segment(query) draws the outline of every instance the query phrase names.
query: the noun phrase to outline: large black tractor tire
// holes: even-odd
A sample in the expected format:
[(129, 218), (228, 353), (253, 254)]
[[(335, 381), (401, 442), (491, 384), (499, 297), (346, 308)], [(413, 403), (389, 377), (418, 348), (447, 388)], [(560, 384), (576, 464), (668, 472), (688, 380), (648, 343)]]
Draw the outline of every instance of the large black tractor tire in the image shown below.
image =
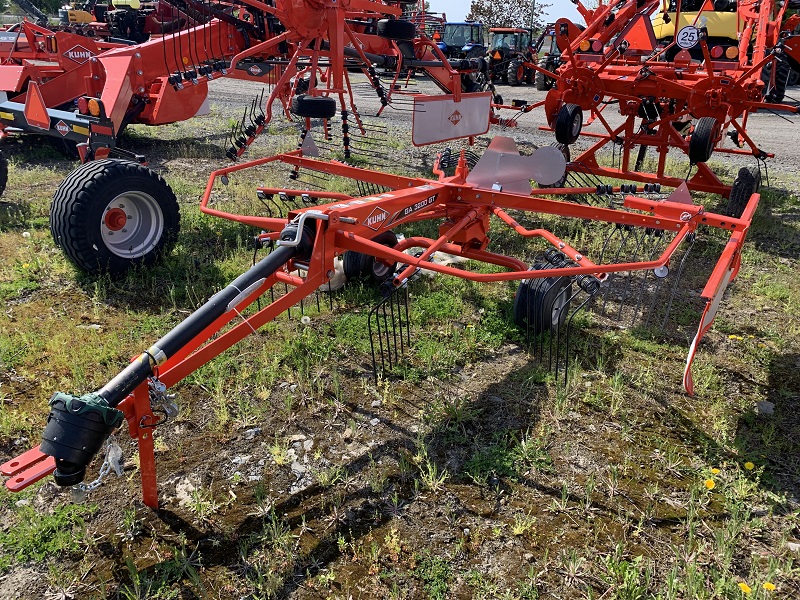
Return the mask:
[[(468, 59), (483, 58), (486, 54), (486, 49), (482, 46), (473, 47), (466, 55), (464, 59), (470, 60)], [(488, 71), (488, 64), (487, 66), (487, 73)]]
[(534, 83), (534, 79), (536, 71), (535, 70), (530, 68), (526, 68), (525, 71), (525, 80), (526, 84), (531, 85)]
[(518, 86), (522, 84), (525, 78), (525, 68), (521, 59), (514, 59), (509, 62), (507, 73), (508, 84), (512, 86)]
[[(540, 71), (536, 71), (534, 82), (535, 82), (535, 86), (538, 91), (548, 91), (552, 86), (552, 80), (546, 75)], [(540, 68), (549, 69), (548, 61), (544, 60), (539, 63)]]
[(8, 161), (0, 150), (0, 194), (1, 196), (6, 187), (8, 179)]
[(705, 163), (711, 156), (714, 148), (718, 125), (717, 120), (712, 117), (703, 117), (698, 120), (690, 139), (688, 153), (691, 164)]
[(554, 129), (557, 142), (568, 145), (573, 143), (579, 138), (583, 123), (583, 116), (582, 109), (578, 105), (569, 103), (561, 107), (557, 116)]
[(321, 119), (330, 119), (336, 115), (338, 107), (336, 100), (330, 97), (301, 95), (293, 96), (290, 108), (291, 112), (300, 117)]
[(786, 87), (792, 87), (798, 85), (800, 82), (800, 73), (792, 68), (787, 78)]
[(400, 20), (380, 19), (377, 25), (377, 36), (394, 40), (407, 41), (412, 40), (417, 36), (416, 27), (412, 22)]
[(180, 227), (179, 207), (175, 195), (165, 181), (158, 174), (135, 162), (116, 159), (104, 159), (83, 164), (72, 172), (60, 185), (51, 204), (50, 227), (54, 241), (79, 268), (93, 274), (105, 272), (115, 275), (123, 274), (136, 265), (149, 265), (174, 246)]
[(739, 171), (733, 183), (725, 211), (727, 215), (737, 218), (741, 217), (751, 196), (760, 189), (761, 181), (761, 174), (758, 167), (742, 167)]
[[(554, 332), (563, 325), (568, 315), (572, 296), (572, 280), (567, 277), (548, 277), (521, 281), (514, 299), (513, 310), (514, 321), (517, 326), (525, 329), (531, 334), (535, 336), (545, 332)], [(543, 268), (545, 264), (538, 264), (532, 267), (536, 270)]]
[[(345, 276), (348, 281), (357, 280), (370, 281), (378, 286), (387, 280), (393, 275), (397, 264), (388, 265), (372, 256), (354, 251), (346, 251), (343, 256), (343, 267)], [(393, 248), (398, 244), (397, 237), (392, 231), (385, 231), (371, 240), (377, 243)]]

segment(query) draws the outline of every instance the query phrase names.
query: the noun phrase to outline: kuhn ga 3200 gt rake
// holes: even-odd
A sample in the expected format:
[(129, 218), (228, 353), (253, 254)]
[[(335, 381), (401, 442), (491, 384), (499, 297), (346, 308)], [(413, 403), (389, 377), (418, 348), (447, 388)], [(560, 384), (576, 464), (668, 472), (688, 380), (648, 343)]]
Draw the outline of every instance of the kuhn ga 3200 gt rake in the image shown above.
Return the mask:
[[(760, 196), (752, 194), (739, 218), (715, 214), (692, 202), (684, 185), (664, 200), (633, 194), (651, 191), (629, 185), (622, 190), (608, 186), (547, 190), (549, 198), (538, 197), (531, 191), (530, 178), (545, 184), (566, 169), (563, 155), (557, 148), (539, 148), (530, 156), (520, 155), (512, 139), (496, 136), (471, 171), (462, 153), (453, 176), (446, 176), (437, 163), (438, 180), (391, 175), (315, 158), (316, 146), (308, 135), (301, 149), (227, 167), (211, 174), (202, 202), (203, 212), (262, 229), (258, 240), (272, 251), (145, 351), (98, 391), (80, 396), (57, 392), (50, 400), (51, 410), (41, 445), (2, 465), (8, 489), (17, 491), (53, 472), (57, 484), (82, 490), (93, 486), (83, 483), (88, 466), (113, 431), (127, 421), (130, 435), (138, 440), (144, 501), (150, 507), (158, 507), (152, 429), (170, 408), (166, 390), (286, 310), (328, 285), (335, 274), (337, 260), (343, 256), (346, 270), (381, 281), (397, 297), (421, 269), (478, 282), (519, 281), (515, 304), (515, 321), (534, 335), (562, 339), (568, 337), (574, 313), (601, 293), (609, 281), (624, 274), (645, 273), (655, 281), (681, 270), (678, 258), (703, 226), (727, 233), (727, 241), (703, 291), (705, 309), (686, 362), (683, 386), (692, 394), (691, 364), (698, 343), (711, 325), (725, 289), (737, 274), (743, 243)], [(298, 204), (283, 216), (233, 214), (210, 200), (217, 186), (242, 170), (256, 167), (308, 171), (317, 175), (349, 179), (368, 194), (263, 187), (255, 191), (267, 206), (276, 197)], [(532, 268), (520, 258), (492, 251), (489, 236), (490, 221), (506, 227), (525, 238), (535, 259)], [(564, 234), (574, 225), (606, 232), (606, 243), (594, 255)], [(393, 230), (419, 221), (436, 221), (439, 236), (398, 238)], [(382, 337), (389, 343), (406, 317), (382, 317)], [(565, 229), (522, 226), (518, 220), (554, 217)], [(457, 267), (431, 260), (440, 250), (466, 260)], [(630, 248), (613, 240), (634, 240), (644, 260), (629, 261)], [(588, 204), (574, 200), (600, 193), (619, 201)]]

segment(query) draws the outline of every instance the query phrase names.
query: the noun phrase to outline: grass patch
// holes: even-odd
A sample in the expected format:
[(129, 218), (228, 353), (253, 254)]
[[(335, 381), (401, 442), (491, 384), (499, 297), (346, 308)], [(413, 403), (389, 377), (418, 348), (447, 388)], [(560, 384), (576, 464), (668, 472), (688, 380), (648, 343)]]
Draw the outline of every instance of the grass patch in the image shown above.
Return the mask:
[(13, 517), (6, 530), (0, 531), (0, 547), (4, 548), (0, 556), (0, 572), (6, 571), (15, 564), (23, 564), (29, 561), (41, 562), (55, 558), (69, 558), (74, 559), (85, 550), (90, 541), (86, 529), (86, 517), (96, 512), (97, 506), (77, 504), (62, 504), (54, 506), (51, 511), (43, 513), (32, 504), (33, 495), (12, 496), (3, 490), (0, 500), (6, 510), (11, 510)]

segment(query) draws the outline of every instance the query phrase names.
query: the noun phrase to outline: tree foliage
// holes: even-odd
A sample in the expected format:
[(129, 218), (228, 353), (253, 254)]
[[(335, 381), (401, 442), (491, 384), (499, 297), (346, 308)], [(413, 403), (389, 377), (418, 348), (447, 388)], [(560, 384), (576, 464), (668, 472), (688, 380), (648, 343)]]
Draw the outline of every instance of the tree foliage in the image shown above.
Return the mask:
[[(29, 0), (29, 2), (38, 8), (47, 15), (57, 15), (60, 8), (65, 2), (62, 0)], [(0, 0), (0, 10), (5, 10), (7, 9), (14, 14), (19, 15), (24, 15), (25, 11), (12, 1), (6, 0)]]
[(535, 29), (541, 29), (544, 24), (543, 15), (544, 10), (552, 4), (535, 2), (531, 0), (472, 0), (470, 11), (466, 18), (483, 23), (487, 27), (529, 27), (533, 21)]

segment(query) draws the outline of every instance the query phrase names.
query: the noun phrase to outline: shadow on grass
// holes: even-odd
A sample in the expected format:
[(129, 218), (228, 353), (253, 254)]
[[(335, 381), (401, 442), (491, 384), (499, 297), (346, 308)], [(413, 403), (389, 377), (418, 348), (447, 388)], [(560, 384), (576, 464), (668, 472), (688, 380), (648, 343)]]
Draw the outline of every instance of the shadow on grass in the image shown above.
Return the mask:
[(141, 154), (146, 157), (157, 156), (159, 161), (181, 158), (187, 159), (198, 158), (218, 159), (226, 162), (225, 152), (229, 144), (229, 132), (205, 132), (198, 130), (188, 135), (173, 139), (159, 137), (159, 128), (153, 127), (142, 129), (124, 131), (118, 143), (118, 147), (137, 154)]
[[(587, 498), (572, 490), (564, 490), (558, 478), (523, 471), (518, 462), (519, 440), (541, 424), (543, 405), (548, 398), (547, 373), (539, 366), (524, 360), (513, 362), (520, 348), (508, 347), (509, 364), (517, 364), (496, 381), (480, 389), (467, 389), (460, 377), (415, 383), (394, 382), (404, 390), (400, 396), (404, 415), (429, 414), (436, 416), (426, 422), (429, 433), (421, 436), (400, 417), (394, 419), (362, 402), (344, 401), (341, 409), (365, 422), (378, 419), (388, 431), (384, 439), (344, 465), (341, 483), (324, 487), (318, 483), (284, 497), (269, 508), (273, 519), (279, 519), (298, 539), (293, 557), (271, 572), (275, 586), (270, 591), (278, 597), (287, 597), (326, 569), (373, 532), (418, 504), (417, 513), (427, 506), (419, 472), (380, 467), (388, 473), (381, 490), (352, 483), (382, 460), (423, 455), (439, 474), (448, 471), (451, 480), (436, 493), (436, 503), (452, 513), (454, 523), (461, 515), (480, 519), (500, 517), (512, 484), (523, 486), (548, 501), (584, 506)], [(797, 400), (799, 355), (772, 358), (768, 398), (776, 404), (776, 417), (767, 421), (749, 414), (742, 417), (736, 441), (755, 462), (765, 465), (764, 487), (797, 492)], [(271, 550), (264, 534), (269, 515), (251, 512), (257, 501), (255, 492), (248, 490), (240, 494), (221, 534), (214, 528), (194, 523), (167, 507), (155, 513), (170, 533), (184, 537), (187, 545), (200, 553), (205, 569), (220, 567), (240, 572), (257, 553)], [(654, 404), (636, 407), (638, 412), (649, 411), (647, 431), (669, 430), (669, 439), (678, 440), (695, 457), (708, 461), (743, 460), (703, 431), (692, 418), (676, 406), (671, 390), (653, 389), (650, 395)], [(607, 352), (604, 375), (615, 373), (620, 355), (614, 348), (603, 347), (602, 337), (580, 330), (585, 349)], [(618, 518), (620, 507), (601, 493), (594, 493), (588, 511), (611, 519)], [(645, 522), (648, 527), (675, 528), (684, 518), (680, 511), (651, 515)], [(703, 517), (706, 522), (723, 521), (730, 516), (721, 506), (712, 506)], [(115, 557), (117, 578), (125, 582), (130, 575), (120, 553)], [(624, 497), (635, 509), (644, 514), (646, 502), (635, 494)], [(477, 363), (476, 370), (493, 368), (496, 359)], [(141, 571), (156, 576), (162, 562)], [(592, 465), (589, 469), (601, 474), (603, 465)], [(546, 451), (541, 467), (546, 471)], [(432, 404), (441, 407), (430, 413)]]
[(232, 256), (244, 257), (253, 235), (252, 228), (227, 220), (206, 218), (183, 223), (175, 249), (163, 255), (153, 266), (134, 268), (121, 277), (112, 277), (108, 275), (89, 275), (76, 268), (75, 273), (78, 284), (86, 293), (111, 306), (122, 308), (150, 311), (158, 307), (171, 306), (174, 310), (189, 311), (194, 310), (238, 275), (250, 266), (244, 263), (240, 271), (224, 271), (219, 262)]
[(742, 460), (748, 460), (764, 468), (764, 480), (777, 492), (785, 492), (797, 499), (800, 495), (800, 353), (790, 353), (785, 355), (773, 354), (768, 364), (768, 379), (765, 389), (765, 400), (757, 407), (741, 416), (738, 421), (735, 444), (740, 449)]
[[(314, 533), (301, 533), (300, 555), (293, 558), (288, 565), (272, 573), (277, 586), (269, 591), (277, 597), (287, 597), (345, 553), (342, 543), (354, 544), (403, 513), (421, 499), (418, 473), (392, 472), (386, 478), (381, 491), (374, 490), (370, 485), (354, 486), (350, 482), (384, 459), (395, 459), (399, 455), (410, 457), (424, 451), (428, 463), (441, 472), (448, 470), (468, 495), (484, 499), (488, 495), (490, 504), (498, 503), (510, 473), (502, 472), (491, 484), (477, 483), (462, 473), (479, 448), (490, 441), (513, 444), (511, 435), (521, 435), (539, 423), (541, 401), (546, 392), (541, 371), (534, 367), (526, 367), (476, 393), (453, 383), (436, 380), (405, 386), (402, 400), (404, 413), (411, 414), (430, 409), (431, 403), (465, 401), (463, 419), (439, 418), (433, 424), (431, 433), (421, 436), (398, 420), (387, 419), (384, 412), (352, 402), (345, 402), (342, 409), (367, 421), (378, 418), (389, 431), (387, 438), (344, 465), (341, 484), (325, 487), (317, 483), (290, 495), (271, 507), (271, 514), (295, 532), (307, 523)], [(188, 546), (195, 547), (202, 556), (205, 569), (219, 566), (236, 569), (252, 555), (270, 545), (263, 535), (269, 516), (248, 512), (256, 503), (255, 498), (243, 495), (237, 501), (237, 518), (223, 536), (214, 535), (169, 509), (160, 509), (156, 515), (170, 531), (185, 536)], [(470, 504), (457, 496), (448, 494), (456, 514), (480, 516)], [(118, 554), (117, 574), (122, 581), (130, 578), (127, 568)], [(150, 575), (157, 575), (160, 563), (143, 570)], [(556, 495), (561, 491), (540, 486), (545, 493)]]

